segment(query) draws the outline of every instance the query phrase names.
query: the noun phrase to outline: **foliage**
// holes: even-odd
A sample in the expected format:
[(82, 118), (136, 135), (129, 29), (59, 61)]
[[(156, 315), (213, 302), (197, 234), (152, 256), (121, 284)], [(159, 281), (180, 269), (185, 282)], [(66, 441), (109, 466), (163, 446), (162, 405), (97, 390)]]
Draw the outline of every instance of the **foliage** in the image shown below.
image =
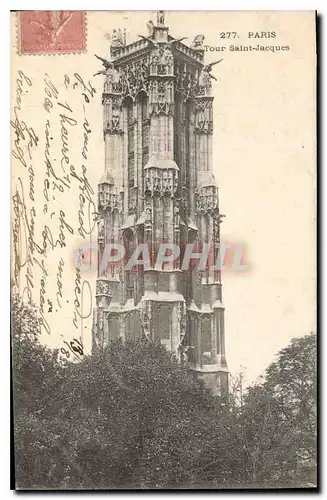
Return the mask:
[(15, 454), (16, 464), (16, 481), (18, 488), (28, 489), (185, 488), (217, 488), (307, 484), (312, 479), (309, 473), (303, 473), (303, 456), (310, 456), (310, 465), (315, 463), (315, 350), (314, 335), (294, 341), (280, 353), (277, 361), (268, 368), (265, 378), (261, 383), (245, 391), (239, 387), (231, 392), (229, 399), (214, 396), (209, 392), (160, 345), (143, 341), (122, 343), (117, 341), (91, 356), (87, 356), (79, 363), (59, 363), (57, 353), (46, 348), (39, 343), (34, 310), (24, 305), (17, 297), (12, 300), (12, 312), (15, 317), (12, 323)]
[(244, 396), (244, 403), (241, 407), (238, 416), (240, 431), (243, 441), (243, 456), (244, 470), (248, 478), (248, 482), (255, 487), (263, 486), (293, 487), (314, 485), (316, 481), (316, 450), (317, 446), (316, 433), (316, 403), (317, 397), (316, 390), (316, 337), (313, 333), (298, 339), (293, 339), (289, 346), (281, 350), (276, 361), (269, 366), (261, 382), (247, 390)]

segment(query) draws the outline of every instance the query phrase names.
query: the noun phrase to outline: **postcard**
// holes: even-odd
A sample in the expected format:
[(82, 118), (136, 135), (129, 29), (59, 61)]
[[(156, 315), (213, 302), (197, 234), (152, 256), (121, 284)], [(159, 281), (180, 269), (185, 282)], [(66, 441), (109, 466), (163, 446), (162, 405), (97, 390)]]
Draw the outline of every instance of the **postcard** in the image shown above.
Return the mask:
[(315, 11), (66, 11), (20, 11), (11, 13), (11, 313), (14, 479), (12, 488), (22, 490), (132, 490), (317, 488), (316, 289), (316, 15)]

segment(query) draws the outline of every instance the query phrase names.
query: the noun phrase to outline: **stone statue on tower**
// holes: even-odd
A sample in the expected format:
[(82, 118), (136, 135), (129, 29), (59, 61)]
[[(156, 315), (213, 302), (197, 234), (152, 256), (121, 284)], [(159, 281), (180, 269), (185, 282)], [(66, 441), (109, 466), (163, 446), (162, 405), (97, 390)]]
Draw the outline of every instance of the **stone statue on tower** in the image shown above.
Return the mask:
[(157, 25), (160, 26), (164, 26), (165, 24), (165, 12), (162, 10), (161, 10), (157, 12)]

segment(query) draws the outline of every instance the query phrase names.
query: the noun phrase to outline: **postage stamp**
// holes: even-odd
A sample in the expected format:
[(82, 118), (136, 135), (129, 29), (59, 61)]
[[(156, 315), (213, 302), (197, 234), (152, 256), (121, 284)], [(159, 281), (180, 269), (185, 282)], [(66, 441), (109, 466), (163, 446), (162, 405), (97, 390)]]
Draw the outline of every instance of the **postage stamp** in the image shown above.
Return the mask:
[(23, 11), (19, 13), (18, 40), (18, 50), (20, 54), (45, 54), (60, 53), (85, 52), (86, 48), (86, 13), (83, 11)]

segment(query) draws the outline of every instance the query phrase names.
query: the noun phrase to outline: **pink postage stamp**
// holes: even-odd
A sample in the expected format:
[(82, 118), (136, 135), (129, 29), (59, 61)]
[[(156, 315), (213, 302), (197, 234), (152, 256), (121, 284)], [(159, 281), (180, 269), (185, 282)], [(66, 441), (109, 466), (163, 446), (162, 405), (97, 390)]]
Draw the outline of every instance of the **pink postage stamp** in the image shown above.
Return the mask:
[(86, 50), (86, 19), (84, 11), (23, 11), (19, 13), (19, 23), (18, 38), (19, 52), (22, 54), (43, 54), (60, 53), (83, 52)]

